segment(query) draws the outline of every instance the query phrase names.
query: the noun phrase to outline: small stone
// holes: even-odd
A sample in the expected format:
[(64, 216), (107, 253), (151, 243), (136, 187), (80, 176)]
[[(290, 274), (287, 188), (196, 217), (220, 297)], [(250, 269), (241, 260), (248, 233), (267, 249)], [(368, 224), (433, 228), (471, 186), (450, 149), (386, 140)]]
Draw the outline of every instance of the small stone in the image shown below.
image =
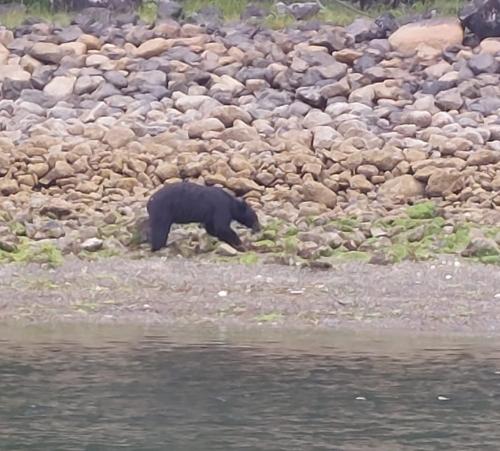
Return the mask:
[(63, 99), (69, 97), (73, 92), (76, 79), (74, 76), (56, 76), (44, 87), (43, 92), (48, 95), (55, 98), (59, 99)]
[(219, 119), (213, 118), (206, 118), (208, 119), (203, 119), (199, 121), (196, 121), (189, 125), (188, 130), (188, 134), (189, 138), (200, 138), (205, 132), (209, 132), (213, 131), (215, 132), (219, 132), (225, 129), (224, 125)]
[(237, 250), (228, 244), (226, 243), (220, 243), (217, 249), (217, 254), (230, 257), (238, 255), (238, 250)]
[(81, 245), (81, 249), (85, 251), (92, 252), (94, 252), (100, 250), (103, 246), (103, 240), (98, 238), (93, 237), (95, 238), (90, 238), (85, 240)]
[(112, 128), (106, 133), (104, 137), (104, 141), (108, 144), (114, 149), (120, 148), (125, 146), (135, 138), (135, 133), (129, 128), (123, 127), (121, 126), (117, 126)]
[(163, 183), (166, 180), (179, 177), (179, 173), (177, 165), (171, 163), (165, 162), (163, 163), (162, 163), (156, 168), (155, 173)]
[(137, 57), (144, 58), (149, 58), (161, 55), (161, 54), (170, 48), (174, 42), (163, 38), (158, 37), (147, 41), (140, 45), (135, 52)]

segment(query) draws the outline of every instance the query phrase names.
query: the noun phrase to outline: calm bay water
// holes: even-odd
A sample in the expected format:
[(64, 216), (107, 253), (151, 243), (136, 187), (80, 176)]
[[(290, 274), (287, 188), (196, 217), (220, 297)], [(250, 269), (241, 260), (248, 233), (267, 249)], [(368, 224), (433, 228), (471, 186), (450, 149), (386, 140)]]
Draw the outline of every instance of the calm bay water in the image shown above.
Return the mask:
[(397, 450), (401, 449), (438, 450), (500, 449), (500, 349), (492, 339), (410, 338), (386, 335), (257, 331), (171, 331), (122, 327), (110, 328), (14, 329), (5, 327), (0, 338), (0, 450), (185, 450)]

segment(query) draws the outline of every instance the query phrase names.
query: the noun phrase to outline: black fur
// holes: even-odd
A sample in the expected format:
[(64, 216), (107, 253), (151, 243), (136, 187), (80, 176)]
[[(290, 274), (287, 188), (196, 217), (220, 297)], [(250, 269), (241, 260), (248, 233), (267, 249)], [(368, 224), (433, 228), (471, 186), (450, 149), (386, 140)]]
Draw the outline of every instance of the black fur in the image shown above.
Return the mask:
[(261, 230), (257, 215), (251, 207), (243, 200), (238, 199), (221, 188), (210, 186), (205, 186), (189, 182), (180, 182), (165, 186), (151, 196), (147, 204), (147, 209), (150, 220), (150, 229), (151, 251), (156, 251), (166, 246), (169, 233), (172, 224), (200, 223), (204, 225), (206, 232), (212, 235), (236, 248), (241, 248), (241, 240), (230, 226), (233, 219), (254, 231)]

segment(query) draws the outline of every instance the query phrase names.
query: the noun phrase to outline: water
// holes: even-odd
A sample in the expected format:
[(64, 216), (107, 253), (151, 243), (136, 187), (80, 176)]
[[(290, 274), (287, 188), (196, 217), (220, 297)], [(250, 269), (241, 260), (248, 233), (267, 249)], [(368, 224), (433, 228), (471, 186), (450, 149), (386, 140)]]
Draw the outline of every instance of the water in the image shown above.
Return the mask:
[(492, 339), (409, 338), (340, 333), (201, 331), (170, 332), (129, 328), (87, 328), (62, 329), (3, 329), (0, 344), (0, 450), (184, 450), (399, 450), (403, 449), (446, 450), (498, 449), (500, 440), (500, 352)]

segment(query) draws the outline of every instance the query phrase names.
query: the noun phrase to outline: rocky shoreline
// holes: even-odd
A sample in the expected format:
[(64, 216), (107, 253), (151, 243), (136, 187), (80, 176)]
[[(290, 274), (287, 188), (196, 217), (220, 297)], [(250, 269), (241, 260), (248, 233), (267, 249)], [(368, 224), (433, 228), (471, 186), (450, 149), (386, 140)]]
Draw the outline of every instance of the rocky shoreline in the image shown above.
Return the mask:
[(59, 262), (61, 254), (73, 253), (88, 257), (133, 251), (138, 255), (148, 255), (144, 232), (145, 200), (162, 184), (183, 179), (223, 186), (246, 198), (256, 208), (265, 227), (261, 235), (252, 239), (241, 230), (250, 252), (241, 254), (211, 239), (197, 227), (178, 228), (172, 232), (174, 244), (164, 253), (238, 259), (246, 264), (261, 260), (291, 264), (301, 263), (327, 267), (344, 258), (386, 263), (408, 259), (421, 260), (446, 251), (492, 263), (500, 263), (500, 39), (488, 38), (473, 48), (462, 45), (463, 30), (456, 19), (436, 19), (402, 26), (386, 39), (367, 39), (362, 26), (336, 27), (328, 24), (274, 31), (246, 24), (227, 25), (214, 32), (198, 25), (162, 20), (152, 26), (141, 24), (116, 24), (93, 34), (93, 24), (75, 24), (62, 29), (43, 22), (0, 32), (0, 194), (0, 260)]

